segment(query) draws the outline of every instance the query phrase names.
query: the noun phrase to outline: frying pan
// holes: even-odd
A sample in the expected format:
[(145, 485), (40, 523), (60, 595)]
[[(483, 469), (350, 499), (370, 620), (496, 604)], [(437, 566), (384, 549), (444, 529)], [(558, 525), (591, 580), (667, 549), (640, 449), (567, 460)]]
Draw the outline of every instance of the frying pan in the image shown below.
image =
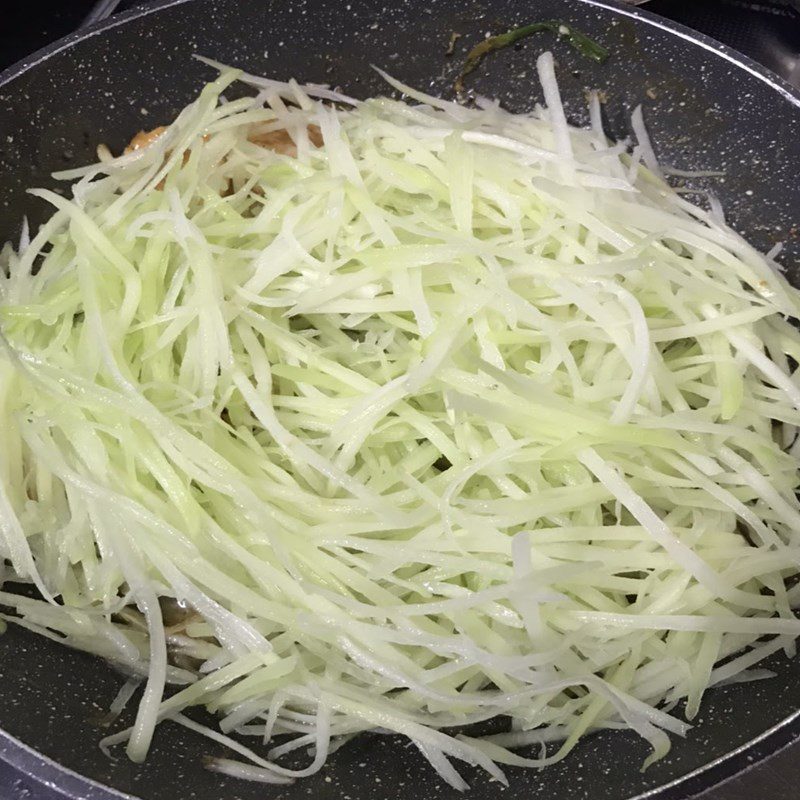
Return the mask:
[[(800, 95), (758, 65), (709, 39), (630, 7), (598, 0), (467, 0), (339, 0), (165, 0), (64, 39), (0, 75), (0, 240), (16, 237), (23, 214), (35, 225), (46, 211), (23, 190), (34, 185), (55, 186), (48, 174), (66, 165), (90, 162), (99, 141), (118, 151), (135, 131), (171, 120), (212, 73), (191, 57), (195, 51), (264, 75), (335, 84), (360, 97), (387, 90), (369, 64), (379, 64), (409, 84), (447, 95), (466, 48), (486, 34), (538, 19), (562, 19), (603, 43), (612, 55), (602, 66), (586, 60), (552, 39), (527, 40), (519, 49), (496, 53), (470, 81), (476, 92), (500, 98), (511, 110), (525, 110), (541, 98), (534, 77), (534, 58), (545, 46), (555, 51), (563, 95), (573, 122), (586, 122), (584, 91), (591, 86), (607, 93), (608, 128), (616, 137), (627, 134), (630, 109), (641, 102), (663, 162), (684, 169), (723, 169), (727, 177), (713, 186), (729, 211), (729, 221), (764, 250), (781, 240), (790, 279), (800, 282), (800, 245), (797, 226), (800, 207)], [(202, 769), (202, 754), (218, 755), (211, 744), (168, 722), (159, 728), (148, 763), (135, 766), (124, 757), (106, 758), (96, 745), (105, 732), (97, 723), (120, 685), (120, 677), (104, 663), (13, 627), (0, 640), (0, 756), (69, 797), (99, 800), (131, 796), (154, 800), (256, 799), (430, 800), (460, 796), (436, 779), (430, 767), (403, 741), (377, 734), (365, 735), (335, 753), (322, 773), (289, 787), (267, 787), (224, 779)], [(800, 660), (778, 658), (770, 666), (779, 674), (771, 680), (716, 689), (708, 695), (696, 726), (685, 740), (675, 740), (671, 755), (642, 774), (639, 769), (647, 748), (635, 735), (611, 731), (588, 736), (567, 760), (541, 771), (510, 770), (508, 791), (465, 769), (474, 800), (529, 798), (560, 800), (646, 798), (676, 800), (719, 782), (800, 736)], [(452, 31), (461, 33), (461, 50), (448, 59), (445, 52)]]

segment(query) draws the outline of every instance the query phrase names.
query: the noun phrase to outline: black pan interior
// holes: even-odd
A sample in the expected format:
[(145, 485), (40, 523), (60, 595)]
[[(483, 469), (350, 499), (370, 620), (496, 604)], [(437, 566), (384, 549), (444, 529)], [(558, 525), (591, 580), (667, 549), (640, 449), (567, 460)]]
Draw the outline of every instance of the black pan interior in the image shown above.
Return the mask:
[[(604, 65), (594, 64), (545, 35), (493, 56), (469, 82), (477, 92), (501, 99), (511, 109), (523, 111), (542, 98), (535, 77), (534, 58), (544, 48), (554, 49), (563, 94), (573, 121), (585, 121), (585, 89), (603, 89), (610, 131), (617, 137), (627, 134), (630, 110), (643, 102), (649, 127), (663, 161), (679, 168), (724, 169), (726, 179), (713, 181), (733, 224), (764, 250), (786, 241), (783, 259), (793, 280), (800, 279), (798, 221), (800, 206), (800, 97), (754, 64), (713, 43), (612, 4), (581, 0), (534, 0), (524, 8), (514, 0), (404, 0), (400, 2), (327, 0), (172, 0), (51, 49), (27, 68), (9, 70), (0, 80), (0, 241), (16, 236), (24, 213), (35, 223), (45, 211), (23, 192), (31, 185), (51, 185), (50, 171), (91, 160), (98, 141), (119, 150), (135, 131), (169, 121), (213, 73), (190, 57), (195, 51), (264, 75), (335, 84), (362, 98), (386, 89), (369, 64), (380, 65), (402, 80), (435, 93), (450, 94), (454, 74), (466, 50), (486, 34), (535, 20), (558, 19), (573, 24), (608, 47), (612, 55)], [(120, 686), (120, 678), (103, 663), (18, 629), (0, 637), (0, 728), (61, 764), (119, 791), (150, 800), (282, 798), (430, 800), (457, 796), (405, 742), (378, 735), (365, 736), (336, 753), (322, 772), (291, 787), (267, 787), (220, 779), (201, 768), (202, 753), (216, 754), (209, 744), (168, 722), (158, 731), (150, 760), (143, 766), (130, 764), (121, 751), (110, 761), (96, 747), (105, 732), (96, 723)], [(510, 770), (511, 788), (507, 790), (466, 769), (476, 800), (498, 797), (546, 800), (623, 800), (663, 786), (659, 798), (677, 798), (715, 782), (799, 734), (800, 724), (787, 718), (800, 706), (800, 661), (780, 659), (773, 666), (779, 676), (769, 681), (718, 689), (708, 695), (697, 726), (684, 741), (675, 741), (672, 754), (643, 774), (638, 771), (647, 749), (635, 736), (623, 733), (593, 735), (578, 746), (571, 758), (542, 772)], [(35, 769), (31, 757), (0, 742), (0, 749), (26, 768)], [(764, 740), (731, 758), (709, 765), (760, 736)], [(444, 54), (453, 31), (462, 34), (450, 59)], [(109, 797), (95, 788), (90, 797)]]

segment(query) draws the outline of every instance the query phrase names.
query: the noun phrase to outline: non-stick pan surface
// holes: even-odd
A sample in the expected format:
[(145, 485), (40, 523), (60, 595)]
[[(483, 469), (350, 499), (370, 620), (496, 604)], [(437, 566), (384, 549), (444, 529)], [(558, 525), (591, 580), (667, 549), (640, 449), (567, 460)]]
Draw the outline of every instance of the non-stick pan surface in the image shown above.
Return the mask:
[[(555, 50), (562, 91), (574, 121), (585, 121), (585, 89), (604, 90), (610, 131), (624, 137), (631, 109), (641, 102), (663, 162), (679, 168), (723, 169), (727, 177), (714, 183), (733, 223), (764, 250), (783, 240), (790, 277), (798, 282), (800, 258), (800, 96), (762, 68), (716, 43), (642, 13), (595, 0), (477, 0), (370, 0), (169, 0), (57, 44), (0, 76), (0, 240), (16, 236), (24, 213), (35, 223), (45, 211), (23, 192), (31, 185), (52, 185), (50, 171), (92, 160), (98, 141), (118, 149), (138, 130), (170, 121), (212, 72), (190, 56), (197, 52), (274, 77), (336, 84), (359, 97), (386, 91), (370, 64), (380, 65), (410, 84), (447, 95), (463, 52), (486, 34), (538, 19), (562, 19), (602, 42), (612, 54), (603, 66), (590, 62), (545, 36), (491, 57), (470, 83), (479, 93), (500, 98), (511, 109), (524, 110), (541, 98), (533, 67), (536, 55), (545, 47)], [(150, 800), (312, 799), (317, 800), (431, 800), (456, 796), (406, 742), (376, 734), (359, 738), (335, 754), (322, 772), (291, 787), (267, 787), (223, 779), (202, 769), (202, 754), (215, 752), (210, 744), (168, 722), (159, 729), (148, 763), (134, 766), (120, 751), (116, 759), (105, 758), (96, 745), (106, 732), (97, 725), (121, 681), (106, 664), (13, 627), (0, 638), (0, 729), (68, 769), (121, 792)], [(633, 735), (607, 732), (586, 738), (568, 759), (543, 771), (510, 770), (511, 788), (506, 790), (467, 770), (475, 800), (534, 798), (541, 800), (621, 800), (643, 794), (664, 799), (683, 797), (726, 777), (800, 735), (800, 660), (779, 659), (772, 665), (779, 675), (772, 680), (718, 689), (708, 694), (695, 728), (684, 741), (675, 741), (671, 755), (642, 774), (639, 769), (647, 747)], [(76, 797), (107, 798), (117, 795), (86, 783), (0, 736), (0, 754)], [(463, 34), (454, 56), (444, 56), (453, 31)]]

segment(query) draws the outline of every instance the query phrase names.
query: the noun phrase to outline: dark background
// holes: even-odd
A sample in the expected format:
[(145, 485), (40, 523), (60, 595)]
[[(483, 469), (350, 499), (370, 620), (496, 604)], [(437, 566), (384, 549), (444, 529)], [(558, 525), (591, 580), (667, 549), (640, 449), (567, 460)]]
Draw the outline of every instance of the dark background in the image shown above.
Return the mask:
[[(800, 89), (800, 14), (781, 2), (738, 0), (653, 0), (647, 6), (648, 10), (701, 31), (741, 51), (773, 70)], [(0, 0), (0, 70), (50, 42), (77, 28), (95, 4), (95, 0)], [(733, 780), (701, 796), (703, 800), (794, 800), (800, 796), (800, 743), (796, 743)], [(16, 772), (0, 759), (0, 800), (61, 800), (61, 794)], [(138, 6), (137, 0), (122, 0), (120, 10)]]

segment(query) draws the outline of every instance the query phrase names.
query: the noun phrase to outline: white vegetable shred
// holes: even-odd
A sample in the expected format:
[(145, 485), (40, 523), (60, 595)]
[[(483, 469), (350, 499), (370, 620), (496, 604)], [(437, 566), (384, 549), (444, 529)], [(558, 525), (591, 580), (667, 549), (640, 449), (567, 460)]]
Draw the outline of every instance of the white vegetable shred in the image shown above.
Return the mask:
[[(770, 677), (762, 659), (794, 648), (800, 539), (796, 434), (800, 418), (798, 295), (774, 266), (726, 225), (719, 203), (696, 207), (662, 181), (641, 109), (634, 111), (632, 148), (606, 140), (597, 95), (592, 96), (590, 131), (568, 125), (549, 53), (537, 61), (547, 106), (514, 115), (488, 101), (473, 109), (431, 97), (386, 78), (411, 100), (354, 100), (325, 88), (242, 76), (259, 95), (221, 102), (221, 93), (241, 75), (226, 69), (162, 132), (134, 151), (66, 174), (71, 192), (34, 191), (55, 208), (51, 218), (0, 255), (0, 548), (9, 581), (28, 583), (40, 599), (2, 591), (3, 618), (118, 664), (125, 675), (112, 714), (134, 699), (139, 711), (102, 746), (126, 743), (131, 759), (142, 760), (161, 721), (185, 725), (231, 751), (206, 763), (213, 771), (265, 783), (287, 783), (321, 769), (329, 753), (366, 730), (403, 734), (447, 783), (466, 788), (457, 761), (477, 766), (505, 782), (500, 765), (543, 766), (565, 756), (584, 733), (601, 728), (633, 728), (663, 757), (673, 735), (685, 735), (708, 686)], [(191, 720), (197, 705), (219, 714), (218, 730)], [(507, 731), (482, 738), (480, 722), (503, 719)], [(280, 762), (297, 750), (302, 764)]]

